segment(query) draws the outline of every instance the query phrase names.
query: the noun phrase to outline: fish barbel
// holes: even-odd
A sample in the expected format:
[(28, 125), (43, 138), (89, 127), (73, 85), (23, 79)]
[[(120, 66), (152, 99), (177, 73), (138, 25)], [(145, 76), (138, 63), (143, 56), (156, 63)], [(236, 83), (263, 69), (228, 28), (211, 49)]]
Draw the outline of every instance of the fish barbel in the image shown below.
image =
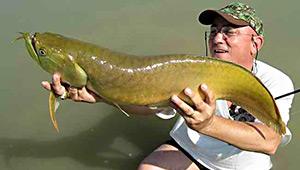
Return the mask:
[[(229, 100), (245, 109), (255, 117), (265, 124), (281, 134), (286, 133), (285, 126), (281, 118), (279, 111), (272, 95), (259, 79), (254, 76), (251, 72), (240, 66), (230, 62), (208, 57), (184, 54), (177, 54), (150, 56), (144, 56), (130, 55), (110, 50), (110, 49), (60, 35), (46, 32), (47, 33), (21, 33), (25, 41), (26, 47), (30, 55), (43, 69), (51, 74), (58, 73), (62, 76), (62, 81), (67, 83), (71, 86), (79, 88), (86, 86), (87, 88), (103, 98), (117, 105), (133, 105), (155, 107), (169, 107), (170, 96), (174, 94), (178, 96), (191, 105), (193, 104), (188, 97), (184, 96), (183, 89), (188, 88), (194, 91), (198, 91), (201, 97), (204, 98), (204, 94), (199, 89), (199, 85), (203, 83), (207, 84), (213, 92), (217, 99), (222, 99)], [(49, 99), (50, 115), (54, 126), (58, 132), (57, 124), (55, 118), (55, 114), (57, 106), (57, 96), (51, 91)]]

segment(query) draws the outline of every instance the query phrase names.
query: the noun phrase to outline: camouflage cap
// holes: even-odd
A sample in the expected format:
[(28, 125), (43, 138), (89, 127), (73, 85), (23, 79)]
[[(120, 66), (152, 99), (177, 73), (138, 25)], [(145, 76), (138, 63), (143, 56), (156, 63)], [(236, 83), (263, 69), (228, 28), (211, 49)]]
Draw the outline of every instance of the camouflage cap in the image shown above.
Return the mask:
[(202, 12), (199, 16), (199, 22), (205, 25), (210, 25), (213, 23), (214, 19), (217, 15), (222, 17), (229, 22), (235, 25), (241, 26), (245, 26), (247, 25), (251, 27), (258, 35), (264, 36), (264, 32), (263, 25), (262, 21), (256, 16), (255, 11), (254, 9), (249, 6), (242, 3), (236, 2), (235, 2), (217, 10), (206, 10)]

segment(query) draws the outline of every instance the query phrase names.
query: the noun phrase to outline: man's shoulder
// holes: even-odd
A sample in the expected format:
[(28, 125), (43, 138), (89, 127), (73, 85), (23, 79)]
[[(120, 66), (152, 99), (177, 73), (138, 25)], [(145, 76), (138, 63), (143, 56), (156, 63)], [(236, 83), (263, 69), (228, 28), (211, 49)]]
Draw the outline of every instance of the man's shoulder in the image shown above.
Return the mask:
[(290, 80), (289, 76), (287, 75), (277, 68), (266, 63), (262, 61), (256, 61), (256, 70), (254, 70), (254, 74), (259, 78), (265, 78), (265, 77), (278, 79), (285, 78), (283, 79), (288, 79)]
[(255, 77), (256, 75), (268, 89), (274, 92), (273, 90), (277, 91), (274, 93), (277, 95), (280, 95), (276, 93), (281, 93), (288, 92), (292, 91), (294, 89), (292, 80), (291, 80), (289, 76), (277, 68), (266, 63), (261, 61), (257, 61), (256, 64), (256, 70), (254, 70)]

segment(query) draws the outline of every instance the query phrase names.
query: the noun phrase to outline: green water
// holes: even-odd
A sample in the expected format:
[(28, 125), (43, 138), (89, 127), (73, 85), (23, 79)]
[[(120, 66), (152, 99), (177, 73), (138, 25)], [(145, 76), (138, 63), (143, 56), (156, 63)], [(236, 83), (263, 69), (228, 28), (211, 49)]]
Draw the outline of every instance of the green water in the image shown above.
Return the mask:
[[(164, 121), (152, 116), (147, 117), (135, 116), (128, 118), (119, 111), (104, 104), (94, 104), (76, 103), (69, 101), (64, 102), (58, 112), (57, 117), (61, 133), (57, 134), (52, 126), (48, 113), (47, 107), (48, 93), (40, 85), (41, 80), (50, 80), (51, 76), (43, 71), (29, 56), (25, 50), (23, 41), (11, 45), (10, 41), (19, 36), (16, 32), (51, 31), (97, 44), (119, 51), (134, 54), (158, 54), (175, 53), (204, 54), (203, 31), (207, 28), (197, 23), (197, 16), (202, 9), (220, 7), (232, 1), (176, 0), (61, 0), (0, 0), (0, 19), (1, 23), (0, 42), (1, 53), (0, 72), (1, 82), (0, 91), (1, 95), (0, 110), (1, 117), (0, 122), (0, 169), (7, 170), (46, 170), (54, 169), (59, 170), (72, 169), (77, 170), (112, 169), (135, 169), (143, 157), (168, 138), (168, 133), (176, 119)], [(266, 5), (272, 1), (250, 0), (245, 2), (256, 8), (258, 14), (264, 22), (266, 31), (265, 45), (259, 55), (260, 59), (282, 70), (291, 77), (296, 87), (300, 88), (298, 47), (299, 31), (299, 22), (293, 23), (299, 19), (299, 1), (293, 1), (288, 4), (284, 1), (273, 1), (271, 5)], [(294, 135), (290, 144), (285, 147), (281, 147), (273, 158), (274, 169), (297, 169), (300, 136), (300, 109), (299, 104), (300, 96), (296, 95), (291, 113), (289, 127)]]

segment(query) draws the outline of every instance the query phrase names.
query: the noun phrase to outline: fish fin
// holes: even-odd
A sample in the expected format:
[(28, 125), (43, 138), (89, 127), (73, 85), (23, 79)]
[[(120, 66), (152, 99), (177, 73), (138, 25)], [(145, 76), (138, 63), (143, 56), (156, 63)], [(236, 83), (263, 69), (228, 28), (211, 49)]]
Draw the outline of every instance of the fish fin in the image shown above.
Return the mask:
[(167, 100), (163, 101), (156, 103), (148, 105), (146, 106), (150, 109), (162, 109), (170, 107), (169, 106), (170, 100)]
[(165, 108), (161, 111), (158, 113), (156, 113), (156, 117), (157, 116), (160, 118), (165, 120), (170, 119), (176, 116), (177, 111), (173, 108), (172, 107), (169, 107)]
[(162, 101), (154, 104), (148, 105), (147, 105), (149, 109), (154, 110), (161, 110), (155, 115), (162, 119), (170, 119), (174, 117), (175, 117), (176, 113), (176, 110), (171, 107), (170, 106), (170, 100), (164, 100), (166, 101)]
[(121, 112), (122, 110), (122, 114), (123, 113), (128, 117), (130, 117), (128, 113), (121, 108), (117, 103), (113, 103)]
[(149, 106), (149, 109), (154, 110), (159, 109), (161, 107), (155, 106)]
[(63, 100), (51, 90), (50, 92), (49, 99), (49, 111), (51, 120), (53, 125), (57, 132), (58, 134), (59, 132), (59, 131), (57, 123), (55, 117), (56, 111), (59, 106), (61, 101)]

